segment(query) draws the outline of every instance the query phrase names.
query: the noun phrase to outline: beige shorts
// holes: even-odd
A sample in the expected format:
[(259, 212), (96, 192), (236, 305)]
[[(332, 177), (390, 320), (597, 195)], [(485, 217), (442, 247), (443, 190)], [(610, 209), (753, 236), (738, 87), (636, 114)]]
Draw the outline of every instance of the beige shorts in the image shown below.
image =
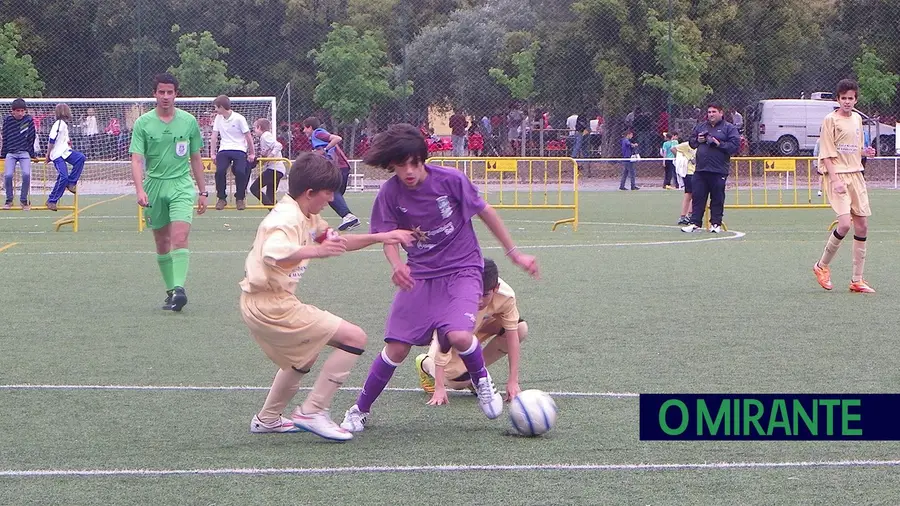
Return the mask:
[(850, 173), (841, 173), (837, 174), (846, 187), (846, 192), (841, 194), (834, 192), (831, 182), (829, 177), (824, 177), (823, 180), (825, 192), (833, 209), (838, 216), (849, 214), (856, 216), (865, 217), (871, 216), (871, 213), (867, 191), (866, 183), (861, 172), (854, 172)]
[(312, 362), (332, 338), (343, 320), (337, 316), (311, 305), (305, 304), (292, 295), (252, 294), (242, 292), (240, 300), (241, 315), (251, 334), (265, 354), (282, 369), (301, 368)]

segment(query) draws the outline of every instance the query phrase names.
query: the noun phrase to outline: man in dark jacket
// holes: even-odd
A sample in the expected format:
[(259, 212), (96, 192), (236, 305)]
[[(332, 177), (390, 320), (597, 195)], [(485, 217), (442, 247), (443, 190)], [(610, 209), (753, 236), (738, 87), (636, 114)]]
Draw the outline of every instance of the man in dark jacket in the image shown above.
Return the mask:
[(720, 233), (724, 210), (726, 181), (729, 173), (731, 155), (736, 154), (740, 146), (740, 137), (737, 127), (723, 120), (723, 107), (715, 102), (708, 105), (707, 120), (696, 125), (688, 141), (691, 148), (697, 149), (695, 174), (692, 179), (693, 189), (693, 206), (690, 224), (682, 228), (682, 232), (693, 232), (702, 230), (702, 223), (708, 198), (710, 210), (710, 233)]
[(2, 129), (2, 146), (0, 146), (0, 158), (5, 159), (4, 172), (4, 182), (6, 193), (6, 199), (3, 209), (11, 209), (14, 194), (13, 187), (13, 181), (14, 171), (17, 163), (21, 167), (22, 175), (22, 184), (20, 196), (21, 205), (23, 210), (30, 210), (29, 198), (31, 173), (31, 159), (35, 157), (35, 151), (34, 147), (36, 135), (35, 125), (31, 116), (26, 113), (27, 107), (24, 99), (18, 98), (11, 103), (11, 114), (4, 118)]

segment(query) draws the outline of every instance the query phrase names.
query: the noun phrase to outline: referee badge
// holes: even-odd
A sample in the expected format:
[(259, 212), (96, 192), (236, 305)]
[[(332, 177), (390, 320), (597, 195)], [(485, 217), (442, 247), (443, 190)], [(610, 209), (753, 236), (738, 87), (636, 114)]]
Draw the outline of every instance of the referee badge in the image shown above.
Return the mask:
[(188, 141), (177, 141), (175, 147), (175, 151), (177, 156), (182, 157), (186, 155), (188, 150)]

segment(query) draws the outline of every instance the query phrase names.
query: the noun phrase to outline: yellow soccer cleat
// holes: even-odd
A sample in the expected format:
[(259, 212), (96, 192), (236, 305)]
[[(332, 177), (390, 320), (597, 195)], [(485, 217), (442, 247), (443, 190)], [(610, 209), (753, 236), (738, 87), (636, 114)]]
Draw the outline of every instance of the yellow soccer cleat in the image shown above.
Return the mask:
[(875, 293), (875, 290), (869, 286), (865, 280), (861, 280), (857, 282), (851, 282), (848, 289), (852, 292), (861, 293)]
[(415, 360), (415, 366), (419, 377), (420, 385), (426, 393), (434, 393), (435, 389), (435, 383), (434, 378), (423, 369), (423, 363), (428, 354), (419, 354)]

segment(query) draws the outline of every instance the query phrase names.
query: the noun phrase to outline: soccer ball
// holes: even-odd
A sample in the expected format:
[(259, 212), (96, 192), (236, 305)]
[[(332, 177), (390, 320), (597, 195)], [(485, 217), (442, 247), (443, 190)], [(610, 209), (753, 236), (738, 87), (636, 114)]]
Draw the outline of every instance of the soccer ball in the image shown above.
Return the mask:
[(523, 391), (511, 401), (509, 409), (510, 421), (517, 432), (524, 436), (539, 436), (551, 430), (555, 426), (557, 415), (557, 406), (553, 399), (546, 393), (540, 390), (532, 389)]

